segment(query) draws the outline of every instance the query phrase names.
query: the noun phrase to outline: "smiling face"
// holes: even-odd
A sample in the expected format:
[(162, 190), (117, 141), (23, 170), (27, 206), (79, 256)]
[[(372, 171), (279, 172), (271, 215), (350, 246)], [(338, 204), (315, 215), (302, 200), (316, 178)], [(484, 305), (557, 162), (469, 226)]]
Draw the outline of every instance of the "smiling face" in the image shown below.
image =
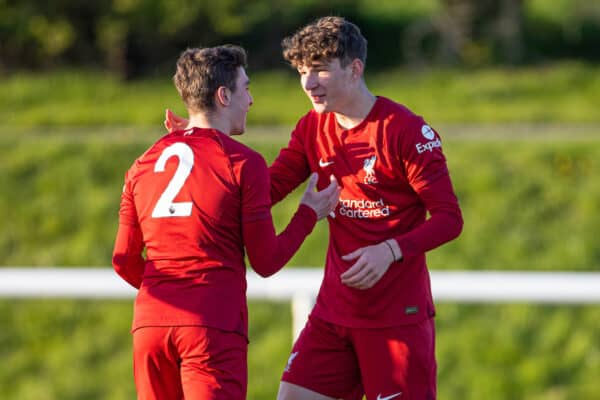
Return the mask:
[(352, 100), (352, 96), (356, 86), (356, 79), (352, 77), (353, 63), (348, 63), (347, 67), (342, 67), (339, 59), (335, 58), (328, 61), (315, 61), (310, 65), (302, 65), (298, 67), (302, 88), (309, 98), (316, 112), (321, 113), (329, 112), (344, 113), (349, 104)]
[(230, 92), (229, 114), (231, 119), (231, 135), (239, 135), (243, 134), (246, 128), (246, 118), (250, 107), (254, 102), (249, 90), (249, 85), (250, 81), (243, 67), (238, 67), (237, 76), (235, 83), (235, 90), (231, 91)]

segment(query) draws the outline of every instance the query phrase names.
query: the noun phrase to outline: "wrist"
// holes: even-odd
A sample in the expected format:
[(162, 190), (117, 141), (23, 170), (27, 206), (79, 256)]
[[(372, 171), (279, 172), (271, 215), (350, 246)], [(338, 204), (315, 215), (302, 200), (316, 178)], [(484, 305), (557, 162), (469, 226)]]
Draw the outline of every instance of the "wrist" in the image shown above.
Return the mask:
[(383, 241), (383, 242), (386, 246), (388, 249), (390, 253), (392, 258), (391, 261), (392, 263), (395, 262), (395, 254), (391, 246), (387, 241)]
[(393, 257), (394, 262), (398, 262), (403, 260), (403, 255), (401, 250), (396, 240), (394, 239), (389, 239), (384, 242), (389, 246), (387, 247), (389, 247)]

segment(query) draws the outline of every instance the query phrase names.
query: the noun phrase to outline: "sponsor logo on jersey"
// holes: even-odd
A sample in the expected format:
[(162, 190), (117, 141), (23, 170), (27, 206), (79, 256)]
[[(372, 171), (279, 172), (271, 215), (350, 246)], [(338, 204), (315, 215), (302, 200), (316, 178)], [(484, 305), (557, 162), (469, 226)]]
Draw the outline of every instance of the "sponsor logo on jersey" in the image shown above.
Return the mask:
[(365, 177), (363, 181), (366, 184), (374, 184), (378, 183), (377, 179), (375, 175), (375, 165), (377, 158), (374, 154), (373, 156), (364, 160), (363, 165), (363, 169), (366, 173)]
[(428, 125), (423, 125), (421, 129), (421, 132), (424, 137), (428, 140), (433, 140), (435, 136), (435, 133), (432, 128)]
[(417, 143), (416, 146), (417, 152), (420, 154), (425, 152), (426, 151), (432, 152), (434, 148), (441, 148), (442, 146), (441, 142), (438, 138), (436, 140), (424, 143)]
[(344, 199), (340, 198), (338, 214), (346, 217), (358, 219), (371, 219), (384, 217), (388, 217), (390, 214), (390, 210), (389, 206), (385, 204), (382, 198), (376, 201), (365, 199)]
[(416, 143), (416, 149), (419, 154), (421, 154), (427, 151), (432, 152), (436, 148), (441, 148), (442, 146), (440, 138), (436, 139), (435, 131), (431, 127), (427, 125), (423, 125), (421, 129), (422, 136), (430, 141), (423, 143)]

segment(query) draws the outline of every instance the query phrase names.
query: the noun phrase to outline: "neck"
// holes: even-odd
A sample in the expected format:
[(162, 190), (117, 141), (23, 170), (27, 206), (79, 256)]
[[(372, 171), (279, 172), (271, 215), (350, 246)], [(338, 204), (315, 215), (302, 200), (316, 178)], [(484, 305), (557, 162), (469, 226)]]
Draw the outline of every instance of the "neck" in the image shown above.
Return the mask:
[(370, 112), (376, 101), (376, 97), (370, 93), (367, 87), (363, 84), (354, 95), (348, 97), (349, 101), (342, 111), (338, 112), (334, 112), (338, 124), (345, 129), (351, 129), (360, 124)]
[(221, 118), (215, 113), (189, 113), (189, 122), (185, 129), (197, 128), (210, 129), (214, 129), (219, 131), (229, 136), (231, 133), (231, 128), (229, 123), (225, 119)]

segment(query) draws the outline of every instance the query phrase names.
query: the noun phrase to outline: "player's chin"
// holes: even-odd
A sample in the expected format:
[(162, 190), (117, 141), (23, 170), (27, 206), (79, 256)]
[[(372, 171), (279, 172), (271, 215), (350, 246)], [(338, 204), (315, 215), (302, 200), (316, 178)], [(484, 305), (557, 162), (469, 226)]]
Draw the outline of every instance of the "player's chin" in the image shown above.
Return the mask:
[(313, 102), (312, 104), (313, 108), (316, 112), (320, 114), (324, 113), (329, 112), (327, 105), (324, 103), (317, 103)]
[(246, 124), (244, 123), (243, 125), (239, 127), (234, 127), (236, 128), (232, 129), (231, 135), (241, 135), (245, 133), (246, 129)]

